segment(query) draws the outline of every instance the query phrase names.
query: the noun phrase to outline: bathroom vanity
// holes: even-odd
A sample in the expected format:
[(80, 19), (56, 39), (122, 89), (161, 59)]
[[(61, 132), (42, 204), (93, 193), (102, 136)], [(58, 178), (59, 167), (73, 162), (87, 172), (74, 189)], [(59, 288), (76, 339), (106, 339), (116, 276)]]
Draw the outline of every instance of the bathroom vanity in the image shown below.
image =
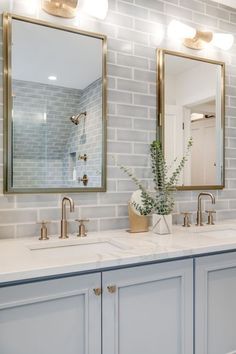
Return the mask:
[[(78, 354), (138, 354), (143, 354), (148, 348), (148, 354), (156, 353), (169, 354), (218, 354), (235, 352), (236, 348), (234, 330), (236, 283), (236, 224), (213, 227), (203, 227), (200, 231), (196, 228), (185, 231), (177, 227), (173, 236), (157, 236), (150, 233), (130, 237), (125, 231), (106, 232), (102, 234), (94, 233), (85, 240), (78, 240), (73, 237), (63, 241), (57, 238), (43, 242), (28, 239), (5, 241), (1, 241), (0, 336), (0, 346), (5, 354), (59, 353)], [(11, 249), (11, 259), (5, 255)]]
[[(13, 239), (0, 241), (0, 354), (236, 354), (235, 318), (236, 314), (236, 223), (187, 228), (175, 227), (173, 235), (158, 236), (150, 232), (131, 236), (125, 231), (115, 231), (92, 233), (85, 239), (71, 235), (67, 240), (66, 200), (70, 202), (70, 210), (74, 211), (74, 205), (69, 197), (64, 197), (60, 241), (58, 235), (47, 240), (47, 231), (41, 232), (41, 239)], [(107, 43), (106, 35), (88, 32), (6, 13), (3, 17), (4, 88), (4, 194), (68, 193), (77, 192), (106, 192), (106, 135), (107, 75), (106, 71)], [(166, 160), (168, 164), (177, 157), (183, 156), (184, 148), (189, 137), (193, 135), (195, 144), (177, 189), (192, 190), (223, 189), (225, 184), (224, 112), (225, 108), (225, 63), (164, 50), (157, 50), (158, 80), (158, 122)], [(131, 114), (134, 131), (143, 136), (142, 119), (154, 110), (154, 104), (147, 109), (142, 103), (147, 94), (128, 93), (129, 83), (116, 92), (113, 87), (109, 94), (117, 104), (113, 113), (113, 120), (123, 115), (128, 123)], [(99, 217), (108, 216), (114, 221), (117, 216), (117, 208), (113, 208), (114, 214), (105, 214), (111, 206), (126, 206), (128, 199), (120, 186), (117, 179), (109, 197), (98, 197), (96, 206), (106, 207)], [(114, 143), (125, 144), (132, 142), (129, 135), (125, 136), (127, 125), (114, 132)], [(144, 170), (148, 166), (141, 161), (147, 156), (141, 151), (148, 142), (142, 139), (139, 167)], [(135, 139), (131, 150), (122, 152), (114, 165), (117, 178), (119, 157), (128, 157), (135, 147)], [(125, 61), (119, 67), (134, 71), (131, 65)], [(114, 196), (118, 188), (123, 201), (116, 202)], [(54, 69), (64, 74), (58, 78), (52, 70), (56, 62), (59, 66)], [(43, 64), (44, 52), (48, 54), (47, 66)], [(26, 65), (30, 58), (32, 63), (32, 73)], [(37, 105), (40, 97), (42, 101), (34, 112), (31, 108)], [(14, 231), (21, 222), (20, 217), (14, 226)], [(130, 97), (130, 102), (122, 101), (126, 97)], [(148, 90), (153, 91), (153, 80)], [(29, 224), (23, 219), (22, 227)], [(154, 136), (151, 130), (146, 136)], [(200, 201), (197, 213), (201, 213)], [(123, 93), (118, 100), (117, 92)], [(113, 57), (122, 58), (123, 53)], [(198, 225), (203, 224), (199, 216)], [(140, 122), (135, 122), (136, 114)], [(117, 142), (115, 136), (121, 134)], [(109, 55), (112, 64), (112, 51)], [(29, 225), (37, 220), (31, 219)], [(57, 223), (57, 217), (51, 221)], [(37, 217), (42, 213), (38, 210)]]

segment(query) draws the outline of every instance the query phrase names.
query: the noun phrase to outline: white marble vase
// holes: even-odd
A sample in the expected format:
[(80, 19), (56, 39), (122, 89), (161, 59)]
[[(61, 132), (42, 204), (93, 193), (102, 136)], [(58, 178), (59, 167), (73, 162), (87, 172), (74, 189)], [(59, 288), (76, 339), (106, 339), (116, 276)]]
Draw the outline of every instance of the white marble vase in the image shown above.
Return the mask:
[(166, 234), (171, 234), (172, 232), (172, 214), (165, 215), (161, 215), (157, 214), (154, 213), (152, 216), (152, 231), (155, 233), (163, 235)]

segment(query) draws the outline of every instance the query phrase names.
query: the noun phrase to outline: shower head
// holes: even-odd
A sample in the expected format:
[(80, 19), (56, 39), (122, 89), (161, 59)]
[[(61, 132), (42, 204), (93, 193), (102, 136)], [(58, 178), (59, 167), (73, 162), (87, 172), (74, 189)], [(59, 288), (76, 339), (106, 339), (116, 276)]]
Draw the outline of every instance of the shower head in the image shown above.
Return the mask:
[(80, 123), (80, 119), (83, 115), (85, 118), (87, 114), (86, 110), (85, 112), (83, 112), (77, 115), (75, 115), (71, 117), (70, 118), (70, 119), (72, 122), (73, 123), (76, 125), (78, 125)]

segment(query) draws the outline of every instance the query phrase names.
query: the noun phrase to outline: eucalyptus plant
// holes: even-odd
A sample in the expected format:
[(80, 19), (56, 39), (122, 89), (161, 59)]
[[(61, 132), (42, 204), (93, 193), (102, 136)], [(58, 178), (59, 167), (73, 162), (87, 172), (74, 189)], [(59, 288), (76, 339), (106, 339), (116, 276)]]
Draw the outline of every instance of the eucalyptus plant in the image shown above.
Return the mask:
[[(170, 214), (173, 210), (174, 206), (174, 202), (173, 191), (175, 191), (178, 180), (188, 158), (193, 141), (191, 137), (188, 142), (186, 152), (179, 162), (177, 158), (172, 162), (171, 166), (168, 166), (165, 160), (162, 148), (161, 142), (157, 140), (153, 141), (150, 145), (151, 168), (153, 177), (154, 187), (154, 191), (152, 192), (148, 191), (139, 179), (135, 176), (133, 174), (130, 169), (123, 166), (119, 166), (133, 181), (136, 185), (141, 191), (141, 195), (142, 205), (135, 202), (132, 202), (136, 210), (142, 215), (148, 215), (154, 213), (162, 215), (166, 215)], [(176, 165), (175, 169), (169, 177), (171, 168), (172, 168)]]

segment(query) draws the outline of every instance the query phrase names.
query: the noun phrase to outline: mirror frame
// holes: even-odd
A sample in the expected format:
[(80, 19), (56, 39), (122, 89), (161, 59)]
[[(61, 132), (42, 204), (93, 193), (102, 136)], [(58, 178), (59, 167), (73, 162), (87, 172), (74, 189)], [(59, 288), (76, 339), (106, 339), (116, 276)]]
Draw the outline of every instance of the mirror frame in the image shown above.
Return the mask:
[[(4, 118), (3, 131), (3, 144), (4, 148), (3, 161), (3, 192), (6, 194), (30, 194), (53, 193), (69, 193), (92, 192), (105, 192), (107, 184), (106, 178), (107, 172), (107, 35), (79, 30), (74, 27), (68, 27), (50, 23), (43, 21), (8, 13), (3, 13), (3, 85)], [(12, 126), (12, 69), (11, 64), (12, 52), (11, 48), (12, 38), (12, 21), (13, 19), (20, 21), (69, 32), (95, 38), (102, 40), (102, 54), (103, 58), (102, 71), (102, 130), (103, 137), (102, 146), (102, 166), (101, 187), (89, 187), (49, 188), (14, 188), (11, 183), (12, 179)]]
[(218, 61), (201, 57), (190, 55), (184, 53), (172, 51), (164, 49), (157, 49), (157, 103), (158, 111), (157, 109), (158, 118), (159, 136), (164, 152), (165, 141), (164, 137), (165, 125), (165, 55), (170, 55), (203, 62), (219, 65), (221, 66), (221, 127), (223, 136), (222, 143), (223, 143), (222, 150), (222, 159), (223, 157), (222, 166), (222, 184), (218, 185), (202, 185), (198, 186), (194, 185), (188, 186), (177, 186), (176, 189), (179, 190), (212, 190), (223, 189), (225, 186), (225, 63), (221, 61)]

